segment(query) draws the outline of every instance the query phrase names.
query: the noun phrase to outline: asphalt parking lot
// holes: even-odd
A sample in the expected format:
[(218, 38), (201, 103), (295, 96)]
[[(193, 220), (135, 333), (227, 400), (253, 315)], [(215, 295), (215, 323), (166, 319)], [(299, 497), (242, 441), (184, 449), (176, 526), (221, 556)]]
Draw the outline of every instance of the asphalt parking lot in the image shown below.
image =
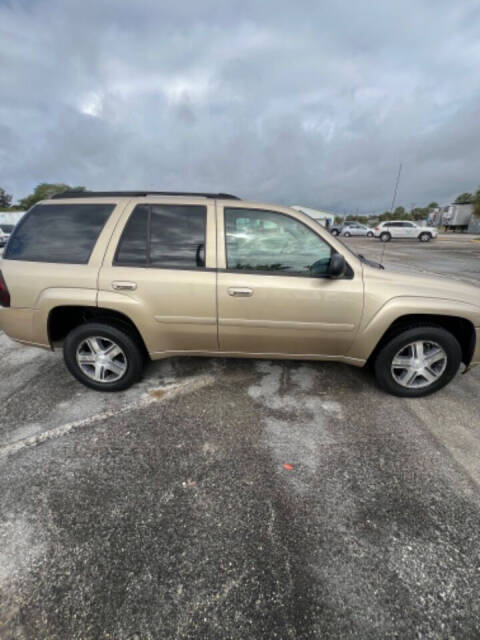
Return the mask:
[[(368, 372), (338, 364), (243, 360), (175, 359), (151, 364), (141, 384), (115, 396), (88, 391), (69, 376), (60, 355), (18, 346), (0, 334), (0, 639), (96, 639), (231, 638), (479, 638), (480, 628), (480, 368), (459, 376), (441, 393), (418, 401), (395, 398), (379, 392)], [(480, 243), (465, 237), (448, 237), (427, 245), (399, 240), (382, 246), (377, 240), (349, 239), (348, 244), (368, 257), (383, 260), (388, 267), (431, 271), (480, 284)]]

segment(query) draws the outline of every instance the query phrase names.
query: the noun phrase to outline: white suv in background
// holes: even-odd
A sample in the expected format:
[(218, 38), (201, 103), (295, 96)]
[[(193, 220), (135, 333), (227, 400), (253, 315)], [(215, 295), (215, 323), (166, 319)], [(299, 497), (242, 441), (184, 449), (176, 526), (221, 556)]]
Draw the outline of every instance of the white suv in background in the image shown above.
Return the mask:
[(392, 238), (397, 239), (416, 239), (422, 242), (428, 242), (437, 237), (438, 233), (436, 228), (417, 225), (415, 222), (405, 221), (389, 221), (383, 222), (376, 226), (374, 230), (374, 236), (378, 238), (383, 242), (389, 242)]

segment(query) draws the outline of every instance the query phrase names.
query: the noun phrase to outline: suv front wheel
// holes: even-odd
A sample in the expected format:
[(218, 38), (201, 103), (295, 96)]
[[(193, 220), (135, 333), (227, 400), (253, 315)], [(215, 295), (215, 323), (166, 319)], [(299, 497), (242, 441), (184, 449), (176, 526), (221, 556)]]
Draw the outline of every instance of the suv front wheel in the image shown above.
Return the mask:
[(126, 389), (140, 379), (143, 370), (144, 360), (142, 350), (134, 334), (126, 327), (95, 322), (80, 325), (71, 331), (65, 339), (63, 349), (65, 363), (71, 374), (86, 386), (102, 391), (117, 391)]
[(432, 238), (431, 234), (427, 232), (422, 232), (418, 237), (419, 241), (422, 242), (429, 242)]
[(461, 362), (461, 348), (456, 338), (448, 331), (439, 326), (425, 326), (407, 328), (392, 338), (378, 351), (374, 361), (374, 370), (376, 378), (380, 387), (391, 394), (404, 397), (419, 397), (428, 395), (437, 391), (449, 383), (457, 373)]

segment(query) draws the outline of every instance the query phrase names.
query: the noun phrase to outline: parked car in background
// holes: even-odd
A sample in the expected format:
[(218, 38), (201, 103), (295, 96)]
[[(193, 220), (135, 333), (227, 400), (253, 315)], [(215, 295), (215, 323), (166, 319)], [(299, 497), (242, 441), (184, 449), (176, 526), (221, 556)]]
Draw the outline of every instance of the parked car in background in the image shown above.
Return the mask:
[(373, 237), (374, 235), (373, 230), (366, 225), (356, 222), (352, 222), (344, 225), (340, 233), (341, 236), (347, 237), (354, 236)]
[(366, 225), (353, 221), (347, 221), (340, 225), (334, 225), (329, 229), (331, 234), (335, 236), (342, 236), (346, 237), (355, 236), (362, 236), (373, 237), (373, 230)]
[(422, 242), (428, 242), (437, 237), (438, 233), (437, 229), (433, 227), (421, 226), (413, 222), (407, 221), (387, 221), (381, 223), (375, 227), (374, 232), (375, 237), (379, 238), (383, 242), (387, 242), (393, 239), (416, 239)]
[(0, 227), (0, 247), (4, 247), (9, 238), (12, 231), (14, 227), (14, 225), (10, 224), (1, 224)]
[(345, 225), (345, 223), (341, 223), (343, 224), (335, 224), (330, 226), (328, 230), (334, 236), (339, 236), (342, 230)]

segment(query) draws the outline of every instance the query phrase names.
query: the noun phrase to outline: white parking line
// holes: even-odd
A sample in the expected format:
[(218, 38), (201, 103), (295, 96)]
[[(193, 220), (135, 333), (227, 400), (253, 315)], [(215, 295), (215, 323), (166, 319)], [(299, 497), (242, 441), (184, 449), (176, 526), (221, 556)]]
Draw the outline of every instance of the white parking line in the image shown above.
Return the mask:
[(191, 392), (213, 383), (215, 379), (213, 375), (205, 374), (184, 379), (178, 382), (173, 381), (162, 386), (149, 389), (138, 399), (121, 407), (101, 412), (83, 419), (66, 423), (60, 426), (53, 428), (4, 446), (0, 448), (0, 456), (7, 456), (23, 449), (36, 446), (48, 440), (62, 436), (77, 428), (89, 426), (106, 419), (134, 410), (142, 408), (156, 402), (168, 400), (177, 395)]

